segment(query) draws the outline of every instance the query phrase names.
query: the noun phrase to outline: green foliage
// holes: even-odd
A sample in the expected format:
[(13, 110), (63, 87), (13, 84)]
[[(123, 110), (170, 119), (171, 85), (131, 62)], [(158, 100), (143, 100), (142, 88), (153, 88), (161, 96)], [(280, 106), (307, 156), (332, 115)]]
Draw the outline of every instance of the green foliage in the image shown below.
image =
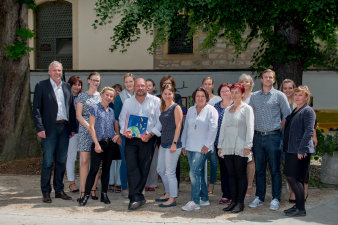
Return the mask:
[(316, 154), (314, 157), (316, 160), (320, 158), (319, 157), (323, 156), (324, 154), (333, 155), (333, 152), (338, 151), (338, 133), (324, 133), (324, 131), (322, 130), (317, 129), (316, 132), (317, 134), (318, 144), (316, 148)]
[(19, 0), (19, 3), (23, 4), (27, 4), (28, 8), (34, 10), (36, 10), (36, 5), (35, 0)]
[(235, 47), (237, 55), (246, 50), (250, 42), (254, 40), (259, 40), (259, 45), (252, 58), (252, 67), (257, 71), (275, 64), (282, 64), (295, 60), (299, 60), (305, 69), (313, 65), (325, 66), (337, 70), (337, 36), (336, 32), (337, 26), (337, 5), (335, 0), (308, 1), (304, 0), (227, 0), (151, 0), (95, 0), (96, 19), (93, 24), (94, 29), (112, 23), (114, 18), (120, 22), (113, 29), (111, 52), (119, 49), (123, 52), (134, 42), (140, 38), (141, 29), (154, 36), (154, 40), (148, 50), (152, 53), (161, 45), (180, 32), (180, 15), (188, 17), (188, 25), (190, 29), (189, 39), (199, 32), (205, 32), (207, 36), (202, 43), (201, 50), (212, 48), (219, 41)]
[(6, 50), (6, 55), (11, 58), (15, 60), (16, 59), (18, 59), (27, 54), (34, 49), (27, 46), (27, 42), (26, 40), (35, 36), (35, 34), (31, 30), (23, 28), (18, 28), (16, 32), (18, 39), (13, 42), (12, 44), (4, 46)]

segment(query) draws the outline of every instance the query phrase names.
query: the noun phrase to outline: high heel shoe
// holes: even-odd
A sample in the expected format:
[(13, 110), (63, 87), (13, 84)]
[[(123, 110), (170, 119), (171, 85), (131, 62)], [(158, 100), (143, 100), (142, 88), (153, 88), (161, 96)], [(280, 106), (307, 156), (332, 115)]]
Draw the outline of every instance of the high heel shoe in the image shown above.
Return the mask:
[(106, 204), (110, 204), (111, 203), (108, 197), (107, 193), (101, 193), (101, 202), (104, 202)]
[(81, 197), (77, 198), (77, 202), (79, 202), (81, 198), (83, 198), (85, 196), (85, 192), (81, 192), (80, 195), (80, 196)]
[(223, 209), (223, 211), (229, 212), (227, 211), (232, 211), (237, 204), (236, 202), (232, 202), (229, 206)]
[(98, 200), (98, 197), (96, 195), (96, 190), (91, 190), (91, 193), (94, 192), (94, 195), (91, 194), (92, 201), (93, 200)]
[(78, 200), (79, 206), (85, 206), (86, 205), (89, 198), (89, 195), (85, 195)]

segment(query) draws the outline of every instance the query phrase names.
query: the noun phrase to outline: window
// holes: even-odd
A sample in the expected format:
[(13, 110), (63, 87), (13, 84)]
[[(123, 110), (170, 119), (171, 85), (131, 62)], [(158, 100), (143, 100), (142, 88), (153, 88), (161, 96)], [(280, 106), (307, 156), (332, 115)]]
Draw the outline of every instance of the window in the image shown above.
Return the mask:
[(188, 19), (186, 17), (183, 21), (182, 32), (174, 37), (175, 38), (170, 38), (168, 42), (168, 54), (193, 54), (193, 39), (188, 39), (188, 34), (190, 30), (187, 24), (188, 23)]

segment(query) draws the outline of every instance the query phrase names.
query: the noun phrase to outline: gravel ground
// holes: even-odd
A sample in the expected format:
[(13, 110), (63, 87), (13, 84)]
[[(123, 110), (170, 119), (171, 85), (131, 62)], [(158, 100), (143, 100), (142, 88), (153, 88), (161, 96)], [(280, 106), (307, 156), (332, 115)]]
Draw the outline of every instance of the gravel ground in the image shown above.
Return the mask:
[[(261, 218), (285, 218), (281, 211), (292, 206), (287, 202), (288, 196), (284, 187), (280, 210), (275, 212), (268, 209), (271, 198), (271, 187), (268, 185), (266, 201), (264, 205), (258, 209), (251, 209), (247, 207), (252, 198), (246, 199), (245, 203), (246, 207), (244, 211), (238, 214), (225, 213), (221, 210), (226, 206), (217, 204), (221, 195), (220, 184), (216, 184), (214, 194), (210, 196), (211, 205), (202, 207), (199, 211), (187, 212), (181, 210), (181, 206), (188, 202), (190, 197), (190, 184), (185, 182), (180, 185), (179, 197), (177, 201), (178, 206), (165, 209), (158, 207), (158, 204), (153, 200), (158, 197), (164, 192), (161, 183), (160, 188), (153, 192), (147, 192), (145, 194), (147, 201), (146, 205), (135, 211), (127, 211), (128, 199), (123, 198), (120, 193), (108, 193), (112, 204), (108, 205), (90, 199), (85, 207), (78, 207), (76, 200), (78, 193), (69, 193), (73, 198), (72, 202), (54, 198), (54, 193), (52, 193), (52, 204), (42, 203), (39, 183), (40, 179), (40, 175), (0, 175), (0, 224), (3, 224), (1, 215), (7, 215), (2, 218), (18, 218), (19, 223), (13, 220), (13, 224), (31, 224), (33, 223), (22, 221), (19, 218), (23, 218), (34, 215), (41, 219), (40, 223), (38, 222), (32, 224), (39, 224), (51, 218), (77, 219), (79, 222), (84, 219), (101, 221), (103, 219), (118, 223), (121, 225), (129, 222), (135, 224), (138, 220), (140, 224), (153, 223), (193, 223), (204, 224), (219, 223), (226, 221), (260, 221)], [(309, 197), (307, 203), (307, 210), (316, 207), (322, 202), (338, 197), (338, 190), (335, 188), (326, 188), (324, 189), (314, 188), (309, 189)], [(65, 186), (67, 188), (69, 183), (65, 181)], [(63, 224), (68, 224), (68, 221)], [(68, 191), (65, 187), (66, 193)]]

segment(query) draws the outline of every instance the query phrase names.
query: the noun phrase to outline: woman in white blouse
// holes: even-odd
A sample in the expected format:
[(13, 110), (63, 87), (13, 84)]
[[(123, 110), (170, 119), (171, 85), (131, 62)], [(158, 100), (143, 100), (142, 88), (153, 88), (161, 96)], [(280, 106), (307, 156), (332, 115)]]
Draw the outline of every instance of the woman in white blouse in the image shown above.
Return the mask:
[(182, 150), (183, 154), (188, 156), (190, 170), (189, 174), (191, 183), (191, 200), (186, 205), (182, 207), (182, 210), (189, 211), (200, 209), (200, 205), (205, 206), (210, 205), (206, 183), (203, 177), (204, 173), (204, 165), (207, 158), (207, 153), (213, 150), (215, 137), (217, 132), (218, 114), (216, 109), (207, 103), (209, 99), (208, 91), (201, 87), (195, 90), (192, 96), (196, 104), (189, 109), (186, 117), (184, 129), (182, 135)]
[(247, 179), (246, 172), (248, 156), (250, 153), (252, 147), (254, 130), (254, 116), (252, 107), (242, 101), (245, 90), (243, 84), (236, 83), (231, 86), (231, 95), (234, 103), (225, 110), (220, 131), (218, 146), (218, 153), (220, 157), (224, 157), (224, 161), (228, 172), (229, 185), (232, 202), (229, 206), (223, 209), (225, 211), (231, 211), (234, 213), (242, 212), (244, 208), (244, 200), (248, 184)]

